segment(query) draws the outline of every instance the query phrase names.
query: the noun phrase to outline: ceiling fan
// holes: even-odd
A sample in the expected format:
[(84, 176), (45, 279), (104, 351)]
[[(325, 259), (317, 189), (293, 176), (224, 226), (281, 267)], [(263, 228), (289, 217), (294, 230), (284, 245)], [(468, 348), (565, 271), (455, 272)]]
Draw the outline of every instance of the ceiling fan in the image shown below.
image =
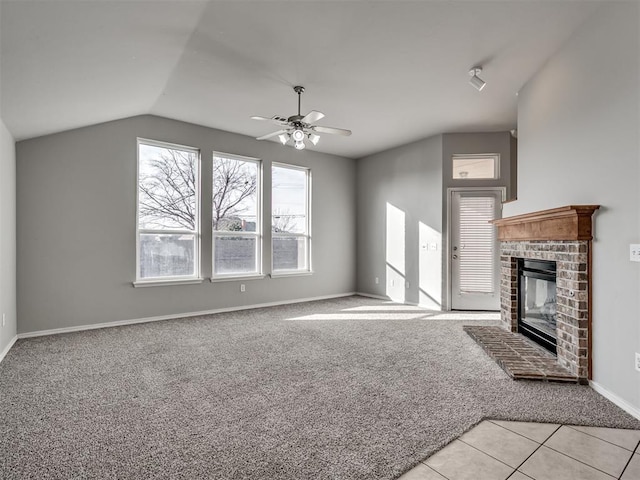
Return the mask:
[(255, 120), (267, 121), (282, 127), (282, 129), (257, 138), (257, 140), (264, 140), (277, 136), (283, 145), (292, 140), (295, 148), (301, 150), (305, 148), (305, 137), (316, 146), (320, 138), (319, 134), (325, 133), (346, 136), (351, 135), (352, 131), (344, 129), (314, 125), (314, 123), (326, 116), (318, 111), (313, 110), (303, 117), (300, 111), (301, 99), (301, 95), (305, 90), (303, 86), (295, 86), (294, 90), (298, 95), (298, 113), (287, 118), (276, 115), (270, 118), (259, 116), (250, 117)]

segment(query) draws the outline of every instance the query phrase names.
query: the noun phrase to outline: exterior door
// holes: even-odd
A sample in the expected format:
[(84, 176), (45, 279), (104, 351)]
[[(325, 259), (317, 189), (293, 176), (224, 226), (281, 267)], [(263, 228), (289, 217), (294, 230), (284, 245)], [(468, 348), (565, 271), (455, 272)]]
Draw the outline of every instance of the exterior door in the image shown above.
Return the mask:
[(496, 228), (489, 222), (501, 216), (502, 190), (489, 190), (470, 190), (450, 191), (450, 219), (451, 231), (449, 255), (451, 278), (451, 310), (500, 310), (499, 248), (496, 236)]

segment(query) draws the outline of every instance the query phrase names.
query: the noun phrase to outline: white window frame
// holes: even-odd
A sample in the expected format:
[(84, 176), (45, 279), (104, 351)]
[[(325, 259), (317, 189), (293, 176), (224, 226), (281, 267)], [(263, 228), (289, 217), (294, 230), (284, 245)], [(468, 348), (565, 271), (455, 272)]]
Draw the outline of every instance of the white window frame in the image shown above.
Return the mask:
[[(271, 272), (270, 276), (273, 278), (289, 276), (311, 275), (313, 273), (312, 264), (312, 249), (311, 214), (312, 208), (311, 201), (312, 197), (311, 193), (312, 183), (312, 172), (310, 168), (282, 163), (272, 162), (272, 176), (273, 174), (273, 168), (276, 167), (304, 171), (306, 175), (306, 183), (305, 187), (306, 191), (305, 200), (305, 227), (306, 233), (281, 233), (273, 232), (273, 207), (272, 205), (270, 216), (270, 225), (272, 238), (271, 253)], [(306, 269), (275, 270), (273, 264), (273, 238), (277, 237), (282, 238), (302, 238), (306, 239)]]
[[(486, 153), (484, 154), (453, 154), (451, 158), (451, 179), (455, 181), (471, 182), (472, 181), (488, 181), (500, 179), (500, 153)], [(493, 177), (482, 177), (484, 178), (473, 177), (463, 178), (454, 176), (454, 166), (455, 160), (464, 160), (485, 159), (492, 158), (494, 162), (494, 170)]]
[[(212, 172), (210, 180), (212, 187), (212, 195), (214, 194), (213, 189), (213, 163), (215, 158), (218, 157), (245, 162), (251, 162), (257, 164), (257, 185), (256, 198), (257, 207), (256, 232), (232, 231), (218, 231), (213, 229), (212, 219), (210, 219), (212, 232), (211, 268), (212, 266), (210, 282), (224, 281), (237, 279), (260, 278), (264, 278), (262, 257), (263, 245), (263, 203), (262, 199), (263, 181), (263, 164), (262, 160), (258, 158), (226, 153), (217, 151), (213, 151), (211, 157)], [(252, 273), (237, 273), (215, 274), (215, 242), (216, 236), (227, 236), (234, 237), (243, 236), (256, 238), (256, 261), (257, 271)]]
[[(194, 147), (138, 137), (136, 147), (136, 281), (132, 284), (137, 287), (202, 283), (202, 278), (200, 277), (201, 239), (200, 212), (201, 157), (200, 150)], [(195, 230), (179, 229), (140, 229), (139, 224), (140, 146), (145, 145), (162, 148), (180, 150), (195, 153), (197, 157), (196, 163), (197, 175), (195, 201), (196, 206), (195, 225)], [(194, 235), (195, 239), (194, 252), (194, 274), (182, 276), (147, 277), (140, 278), (140, 234), (183, 234)]]

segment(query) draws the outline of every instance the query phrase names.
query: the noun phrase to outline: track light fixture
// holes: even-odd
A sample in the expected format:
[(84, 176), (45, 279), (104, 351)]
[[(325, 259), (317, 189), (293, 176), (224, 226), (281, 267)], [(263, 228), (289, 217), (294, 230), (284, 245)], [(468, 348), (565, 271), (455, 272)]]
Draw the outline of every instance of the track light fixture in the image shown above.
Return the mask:
[(478, 75), (482, 73), (482, 68), (478, 66), (474, 66), (469, 72), (470, 77), (471, 76), (469, 83), (479, 91), (480, 91), (485, 87), (486, 83), (485, 81), (481, 79)]

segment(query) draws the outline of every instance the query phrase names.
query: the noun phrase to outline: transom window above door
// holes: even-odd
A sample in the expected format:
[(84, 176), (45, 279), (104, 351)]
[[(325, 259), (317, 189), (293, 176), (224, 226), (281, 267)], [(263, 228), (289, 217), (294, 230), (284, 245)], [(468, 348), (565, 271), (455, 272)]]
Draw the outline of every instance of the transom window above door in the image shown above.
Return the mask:
[(487, 179), (497, 179), (501, 176), (499, 174), (500, 154), (456, 154), (452, 156), (452, 178), (458, 180)]

